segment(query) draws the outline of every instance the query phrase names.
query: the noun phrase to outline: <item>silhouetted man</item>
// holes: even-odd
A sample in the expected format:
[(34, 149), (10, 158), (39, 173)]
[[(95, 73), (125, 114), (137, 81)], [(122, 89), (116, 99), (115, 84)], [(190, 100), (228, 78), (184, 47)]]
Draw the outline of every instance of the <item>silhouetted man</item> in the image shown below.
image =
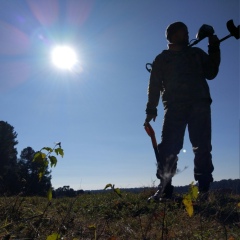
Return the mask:
[(213, 180), (212, 173), (214, 169), (213, 165), (211, 152), (212, 148), (211, 143), (211, 111), (210, 106), (212, 101), (208, 85), (206, 79), (211, 80), (217, 76), (220, 63), (220, 51), (218, 39), (216, 35), (209, 36), (208, 54), (199, 48), (195, 47), (189, 47), (188, 27), (183, 22), (176, 22), (167, 26), (166, 33), (166, 37), (169, 43), (168, 48), (156, 57), (153, 63), (148, 89), (148, 98), (145, 124), (157, 118), (157, 107), (161, 96), (165, 112), (162, 130), (161, 141), (158, 147), (160, 158), (157, 170), (157, 176), (160, 180), (160, 184), (157, 191), (153, 197), (154, 199), (158, 199), (162, 197), (171, 198), (173, 190), (171, 180), (176, 172), (177, 166), (178, 155), (183, 146), (184, 135), (186, 127), (188, 126), (189, 136), (195, 156), (194, 161), (194, 175), (195, 179), (199, 184), (199, 192), (204, 193), (209, 190), (210, 184)]

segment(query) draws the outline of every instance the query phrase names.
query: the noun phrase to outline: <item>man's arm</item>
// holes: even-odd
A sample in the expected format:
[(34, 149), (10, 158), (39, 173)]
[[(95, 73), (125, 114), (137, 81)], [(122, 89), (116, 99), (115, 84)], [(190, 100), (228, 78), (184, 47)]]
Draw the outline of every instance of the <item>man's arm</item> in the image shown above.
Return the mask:
[(221, 59), (220, 52), (220, 45), (218, 37), (215, 35), (213, 35), (209, 37), (208, 54), (207, 60), (204, 61), (204, 66), (205, 76), (208, 80), (212, 80), (213, 79), (217, 76)]
[(157, 116), (157, 107), (159, 102), (160, 96), (160, 91), (162, 90), (161, 71), (158, 59), (156, 58), (153, 64), (149, 82), (148, 89), (148, 100), (146, 110), (146, 117), (145, 122), (150, 122), (152, 119), (154, 122)]

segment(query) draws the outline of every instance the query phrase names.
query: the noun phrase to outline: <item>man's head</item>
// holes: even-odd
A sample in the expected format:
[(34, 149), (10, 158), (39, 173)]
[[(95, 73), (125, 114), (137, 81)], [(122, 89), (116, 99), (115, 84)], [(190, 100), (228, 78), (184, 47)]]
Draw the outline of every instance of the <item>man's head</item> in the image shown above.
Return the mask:
[(187, 26), (184, 23), (180, 22), (174, 22), (167, 27), (166, 32), (166, 37), (169, 42), (175, 44), (184, 45), (188, 45), (189, 41), (188, 30)]

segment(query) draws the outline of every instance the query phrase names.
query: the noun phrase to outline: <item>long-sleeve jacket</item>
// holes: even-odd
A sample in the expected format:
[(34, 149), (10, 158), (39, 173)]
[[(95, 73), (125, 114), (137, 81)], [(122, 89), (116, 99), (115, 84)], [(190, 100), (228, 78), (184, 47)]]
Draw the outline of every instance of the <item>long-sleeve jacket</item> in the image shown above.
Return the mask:
[(146, 113), (149, 114), (157, 114), (157, 107), (161, 96), (164, 107), (165, 107), (174, 102), (203, 101), (201, 100), (212, 102), (209, 89), (206, 79), (211, 80), (217, 76), (220, 63), (220, 50), (218, 46), (213, 46), (209, 45), (208, 54), (201, 49), (196, 47), (188, 47), (180, 51), (165, 50), (155, 58), (152, 67), (148, 89), (148, 99)]

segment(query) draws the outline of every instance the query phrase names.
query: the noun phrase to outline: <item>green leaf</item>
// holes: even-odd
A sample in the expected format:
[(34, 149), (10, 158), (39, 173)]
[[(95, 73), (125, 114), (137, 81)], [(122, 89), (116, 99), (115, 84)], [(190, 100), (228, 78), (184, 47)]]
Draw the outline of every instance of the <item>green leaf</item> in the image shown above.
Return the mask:
[(191, 190), (192, 200), (196, 200), (198, 196), (198, 187), (193, 185), (192, 183), (191, 188)]
[(41, 152), (36, 152), (33, 157), (33, 161), (32, 159), (33, 163), (35, 161), (37, 161), (37, 159), (41, 157)]
[(45, 157), (46, 159), (46, 154), (41, 152), (40, 153), (40, 154), (38, 158), (37, 157), (37, 162), (42, 163), (40, 162), (44, 161)]
[(47, 240), (56, 240), (60, 239), (60, 235), (58, 233), (54, 233), (50, 235), (47, 237)]
[(41, 172), (43, 171), (39, 172), (38, 176), (39, 178), (39, 180), (40, 182), (43, 176), (43, 172)]
[(104, 189), (105, 190), (110, 187), (111, 188), (113, 188), (113, 185), (109, 183), (109, 184), (106, 185)]
[(196, 186), (194, 186), (194, 182), (192, 182), (190, 186), (189, 190), (187, 194), (183, 195), (183, 201), (182, 201), (185, 206), (187, 212), (190, 217), (192, 216), (194, 211), (192, 201), (195, 201), (197, 199), (198, 195), (198, 187)]
[(49, 159), (51, 164), (50, 165), (52, 168), (54, 166), (55, 167), (57, 163), (57, 158), (54, 156), (48, 156), (48, 160)]
[(46, 169), (47, 168), (49, 163), (47, 159), (45, 158), (42, 163), (44, 169)]
[(49, 203), (52, 199), (52, 188), (50, 187), (47, 193), (47, 196)]
[(190, 217), (193, 215), (193, 207), (191, 199), (189, 196), (190, 195), (185, 195), (187, 196), (183, 198), (183, 203), (185, 206), (187, 212)]
[(53, 149), (49, 147), (43, 147), (42, 150), (45, 150), (49, 152), (53, 152)]
[(89, 225), (88, 228), (90, 230), (96, 230), (96, 226), (94, 225)]
[(122, 196), (121, 192), (119, 188), (114, 189), (114, 192), (117, 193), (118, 196), (121, 197), (122, 197)]
[(57, 148), (54, 150), (57, 155), (59, 154), (62, 158), (64, 156), (64, 152), (62, 148)]
[(40, 164), (43, 160), (44, 158), (45, 160), (46, 154), (39, 151), (40, 152), (37, 152), (35, 153), (32, 161), (35, 162), (39, 162)]

